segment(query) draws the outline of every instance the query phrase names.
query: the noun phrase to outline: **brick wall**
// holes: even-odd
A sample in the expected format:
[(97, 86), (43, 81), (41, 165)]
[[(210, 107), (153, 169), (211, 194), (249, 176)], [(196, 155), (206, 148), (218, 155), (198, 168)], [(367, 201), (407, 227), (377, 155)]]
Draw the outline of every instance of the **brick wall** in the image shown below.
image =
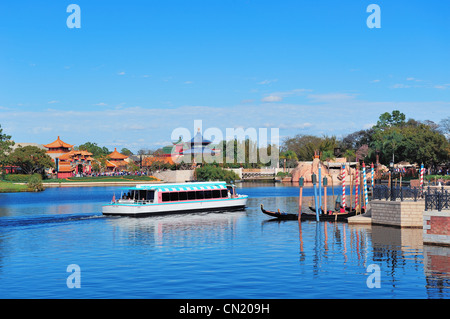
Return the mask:
[(442, 212), (434, 211), (427, 211), (423, 213), (423, 237), (424, 243), (435, 244), (439, 244), (450, 245), (450, 211), (440, 211)]
[(374, 200), (369, 203), (372, 210), (371, 216), (373, 224), (387, 225), (391, 226), (421, 228), (423, 227), (423, 212), (425, 208), (425, 204), (424, 201), (419, 201), (415, 202), (411, 200), (399, 201)]

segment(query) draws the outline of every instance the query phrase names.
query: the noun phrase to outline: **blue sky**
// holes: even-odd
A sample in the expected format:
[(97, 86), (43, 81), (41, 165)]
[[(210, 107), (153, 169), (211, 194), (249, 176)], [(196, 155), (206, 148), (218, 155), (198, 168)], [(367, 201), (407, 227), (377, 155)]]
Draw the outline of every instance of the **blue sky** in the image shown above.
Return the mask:
[[(77, 145), (90, 141), (111, 149), (126, 147), (134, 151), (143, 148), (155, 149), (168, 144), (175, 128), (184, 127), (194, 133), (194, 120), (202, 120), (202, 130), (216, 126), (225, 133), (225, 128), (279, 128), (280, 138), (297, 134), (334, 135), (339, 137), (373, 125), (381, 113), (399, 109), (412, 119), (437, 121), (450, 116), (450, 24), (448, 20), (450, 2), (403, 0), (378, 1), (226, 0), (103, 1), (97, 0), (23, 1), (0, 2), (0, 125), (17, 142), (50, 143), (59, 135), (66, 142)], [(73, 2), (81, 7), (81, 29), (68, 29), (66, 7)], [(368, 29), (366, 7), (373, 2), (381, 7), (381, 29)]]

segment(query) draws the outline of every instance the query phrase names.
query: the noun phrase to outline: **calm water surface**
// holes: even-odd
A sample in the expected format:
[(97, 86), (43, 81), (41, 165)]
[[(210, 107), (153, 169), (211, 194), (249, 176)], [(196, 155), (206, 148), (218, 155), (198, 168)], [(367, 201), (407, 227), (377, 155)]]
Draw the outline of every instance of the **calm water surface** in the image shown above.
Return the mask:
[[(24, 193), (0, 194), (0, 298), (275, 298), (280, 299), (303, 298), (450, 298), (449, 248), (422, 245), (422, 230), (367, 226), (352, 226), (345, 223), (316, 222), (274, 221), (262, 214), (259, 207), (262, 202), (267, 209), (297, 210), (298, 188), (259, 184), (245, 184), (239, 191), (250, 196), (247, 209), (241, 212), (177, 215), (145, 218), (105, 217), (101, 215), (101, 206), (111, 200), (113, 193), (120, 194), (121, 187), (52, 188), (40, 193)], [(68, 289), (66, 282), (68, 277), (67, 266), (76, 263), (81, 269), (81, 288)], [(374, 264), (380, 268), (380, 288), (369, 288), (366, 281), (373, 273), (369, 266)], [(304, 197), (314, 194), (311, 189), (304, 189)], [(307, 198), (304, 204), (307, 210)]]

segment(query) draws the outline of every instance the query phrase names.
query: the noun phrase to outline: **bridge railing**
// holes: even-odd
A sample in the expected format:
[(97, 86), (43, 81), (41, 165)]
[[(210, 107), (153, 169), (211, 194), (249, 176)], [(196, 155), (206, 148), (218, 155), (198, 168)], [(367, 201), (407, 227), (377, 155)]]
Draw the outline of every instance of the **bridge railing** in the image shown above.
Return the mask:
[(389, 187), (385, 185), (375, 185), (373, 188), (373, 192), (372, 199), (382, 200), (382, 199), (394, 201), (398, 199), (402, 201), (406, 199), (412, 199), (416, 201), (421, 198), (423, 198), (423, 193), (420, 188), (412, 187)]
[(425, 193), (425, 211), (430, 210), (435, 210), (439, 211), (446, 210), (450, 210), (450, 196), (449, 192), (442, 187), (441, 189), (428, 187), (427, 191)]

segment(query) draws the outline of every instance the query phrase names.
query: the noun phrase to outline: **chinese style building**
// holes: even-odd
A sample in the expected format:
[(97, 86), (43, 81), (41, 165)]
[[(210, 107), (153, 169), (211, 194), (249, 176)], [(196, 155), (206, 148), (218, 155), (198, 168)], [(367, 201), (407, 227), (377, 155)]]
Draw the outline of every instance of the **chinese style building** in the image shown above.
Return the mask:
[(63, 155), (58, 158), (59, 162), (58, 169), (58, 178), (64, 178), (71, 177), (78, 174), (90, 174), (92, 170), (92, 164), (93, 158), (91, 157), (92, 153), (82, 150), (73, 150)]
[(46, 153), (55, 161), (56, 158), (71, 151), (73, 147), (73, 145), (71, 145), (62, 141), (59, 135), (56, 140), (50, 144), (44, 145), (43, 146), (48, 149)]
[(201, 133), (199, 128), (196, 135), (187, 143), (189, 147), (189, 149), (181, 151), (181, 155), (188, 156), (192, 156), (196, 157), (198, 155), (202, 155), (202, 156), (206, 154), (213, 156), (220, 153), (220, 150), (218, 149), (208, 147), (212, 142), (206, 139), (204, 139)]
[(123, 170), (126, 169), (128, 163), (127, 158), (128, 160), (128, 156), (120, 153), (116, 150), (116, 147), (112, 153), (108, 155), (108, 160), (106, 164), (108, 170), (111, 171)]
[(78, 174), (87, 174), (91, 173), (93, 160), (92, 153), (82, 150), (73, 150), (73, 145), (68, 144), (62, 141), (58, 135), (58, 139), (51, 143), (43, 146), (48, 149), (47, 153), (54, 161), (56, 165), (55, 173), (57, 174), (57, 178), (66, 178), (71, 177)]

